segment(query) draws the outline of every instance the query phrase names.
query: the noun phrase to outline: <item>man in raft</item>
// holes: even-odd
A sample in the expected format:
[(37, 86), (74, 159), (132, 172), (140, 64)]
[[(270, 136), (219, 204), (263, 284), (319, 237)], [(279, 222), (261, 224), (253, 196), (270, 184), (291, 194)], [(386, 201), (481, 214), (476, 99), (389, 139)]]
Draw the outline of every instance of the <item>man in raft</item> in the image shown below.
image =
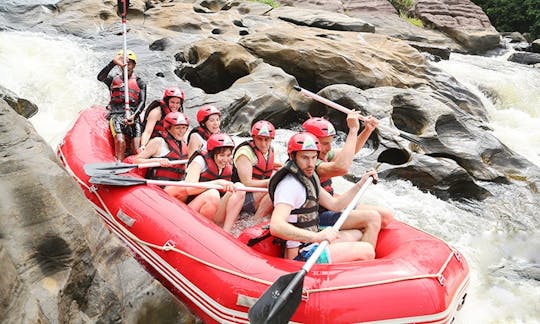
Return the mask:
[[(371, 134), (378, 124), (378, 120), (371, 116), (366, 119), (364, 130), (358, 135), (360, 127), (358, 112), (353, 112), (347, 115), (347, 123), (349, 131), (342, 149), (332, 149), (332, 143), (336, 133), (334, 126), (326, 119), (318, 117), (314, 117), (309, 119), (302, 124), (304, 130), (317, 137), (320, 143), (321, 147), (315, 169), (324, 190), (334, 196), (334, 191), (331, 178), (345, 175), (350, 167), (354, 157), (365, 144)], [(363, 233), (362, 241), (369, 242), (375, 247), (377, 242), (380, 229), (386, 227), (393, 219), (393, 214), (391, 210), (382, 207), (362, 204), (357, 206), (351, 213), (342, 227), (344, 229), (361, 229)], [(337, 220), (342, 212), (320, 209), (320, 226), (332, 226)]]
[(126, 142), (130, 138), (131, 150), (131, 154), (136, 154), (140, 145), (141, 129), (141, 125), (138, 116), (144, 110), (146, 97), (146, 83), (137, 76), (132, 74), (137, 62), (137, 57), (133, 51), (126, 50), (127, 60), (128, 78), (127, 82), (129, 101), (129, 110), (130, 116), (126, 119), (125, 102), (125, 88), (123, 74), (108, 75), (114, 66), (118, 66), (121, 71), (124, 67), (123, 58), (123, 50), (120, 50), (111, 62), (108, 63), (98, 74), (97, 79), (105, 83), (110, 90), (110, 101), (107, 107), (109, 111), (108, 116), (109, 124), (114, 142), (114, 154), (117, 161), (122, 161), (126, 154), (127, 145)]
[(329, 244), (318, 259), (317, 263), (333, 263), (360, 260), (369, 260), (375, 257), (374, 247), (370, 243), (359, 241), (362, 235), (361, 231), (354, 229), (338, 231), (331, 227), (327, 227), (319, 231), (319, 214), (318, 210), (319, 204), (329, 210), (338, 211), (346, 207), (370, 175), (376, 177), (376, 173), (372, 170), (364, 175), (361, 180), (337, 198), (322, 189), (315, 168), (319, 153), (321, 149), (318, 139), (308, 132), (295, 134), (288, 140), (288, 150), (289, 159), (285, 164), (271, 179), (269, 185), (269, 193), (274, 205), (270, 223), (271, 234), (286, 241), (285, 258), (306, 261), (315, 250), (320, 242), (328, 240)]
[(231, 180), (232, 172), (232, 166), (230, 162), (235, 145), (231, 137), (226, 134), (221, 133), (212, 135), (208, 138), (207, 145), (207, 152), (202, 152), (196, 151), (190, 159), (186, 172), (185, 182), (201, 182), (222, 186), (222, 190), (199, 188), (171, 186), (164, 189), (167, 193), (186, 203), (194, 210), (206, 217), (212, 220), (218, 225), (222, 226), (225, 231), (231, 232), (232, 227), (240, 212), (245, 196), (245, 192), (236, 190), (237, 186), (242, 186), (241, 183), (234, 184)]
[[(267, 188), (269, 180), (275, 169), (279, 168), (281, 164), (275, 162), (274, 155), (274, 150), (271, 145), (275, 135), (275, 127), (269, 121), (261, 120), (253, 124), (251, 131), (252, 139), (244, 142), (237, 146), (233, 154), (233, 169), (232, 182), (241, 182), (244, 186)], [(248, 192), (241, 211), (254, 215), (255, 220), (271, 214), (272, 206), (268, 193), (256, 192)]]
[(153, 162), (159, 162), (161, 166), (156, 168), (152, 168), (147, 171), (145, 177), (149, 179), (175, 181), (184, 179), (186, 167), (186, 164), (176, 164), (172, 165), (169, 161), (178, 160), (187, 160), (187, 143), (183, 140), (189, 125), (189, 120), (183, 113), (177, 112), (170, 112), (165, 116), (163, 124), (163, 129), (159, 132), (160, 136), (152, 138), (148, 143), (146, 149), (140, 152), (134, 159), (133, 163), (137, 164)]

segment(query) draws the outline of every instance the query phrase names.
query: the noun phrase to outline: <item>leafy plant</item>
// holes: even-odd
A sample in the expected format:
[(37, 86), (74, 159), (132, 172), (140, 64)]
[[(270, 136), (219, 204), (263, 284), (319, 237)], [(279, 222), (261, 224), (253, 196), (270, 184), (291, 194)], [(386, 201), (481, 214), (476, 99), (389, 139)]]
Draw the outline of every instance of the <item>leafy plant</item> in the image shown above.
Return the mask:
[(277, 1), (273, 0), (251, 0), (249, 1), (256, 2), (257, 2), (269, 5), (274, 8), (276, 8), (280, 6), (280, 5)]
[(480, 6), (489, 18), (493, 26), (499, 31), (517, 31), (522, 33), (529, 32), (534, 39), (540, 37), (540, 6), (538, 0), (507, 0), (503, 1), (499, 0), (471, 0), (476, 4)]

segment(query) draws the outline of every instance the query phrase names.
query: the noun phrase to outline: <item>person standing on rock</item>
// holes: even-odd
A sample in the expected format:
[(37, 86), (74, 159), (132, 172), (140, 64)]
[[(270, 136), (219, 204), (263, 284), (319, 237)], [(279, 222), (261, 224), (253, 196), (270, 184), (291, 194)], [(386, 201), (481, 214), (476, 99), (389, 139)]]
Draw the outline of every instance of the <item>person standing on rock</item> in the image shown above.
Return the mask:
[[(335, 129), (331, 122), (323, 118), (317, 117), (311, 118), (304, 122), (302, 126), (304, 130), (314, 135), (319, 140), (321, 147), (316, 165), (316, 172), (320, 179), (322, 188), (332, 195), (335, 195), (332, 185), (332, 177), (341, 176), (346, 174), (352, 163), (355, 154), (359, 152), (373, 131), (377, 126), (378, 120), (371, 116), (366, 119), (364, 130), (358, 135), (360, 125), (358, 117), (359, 112), (351, 112), (347, 117), (347, 124), (350, 129), (342, 149), (332, 149), (332, 143), (336, 133)], [(370, 243), (375, 247), (377, 242), (380, 229), (386, 227), (393, 219), (393, 215), (392, 211), (384, 207), (360, 204), (351, 213), (342, 227), (343, 229), (353, 228), (363, 230), (363, 235), (362, 240)], [(333, 226), (341, 214), (341, 211), (332, 211), (322, 208), (320, 211), (320, 226)]]
[(143, 121), (144, 130), (141, 137), (141, 144), (139, 152), (145, 149), (146, 146), (152, 137), (161, 136), (164, 130), (164, 120), (167, 114), (171, 112), (178, 112), (183, 113), (183, 103), (185, 99), (185, 94), (180, 88), (172, 86), (165, 89), (162, 100), (155, 100), (147, 107)]
[(135, 154), (140, 145), (141, 129), (141, 124), (138, 116), (144, 110), (146, 98), (146, 83), (137, 76), (132, 74), (137, 62), (137, 57), (133, 51), (127, 50), (126, 53), (128, 60), (127, 64), (128, 76), (127, 82), (129, 101), (130, 116), (126, 118), (125, 101), (125, 84), (122, 72), (114, 75), (109, 75), (110, 71), (117, 65), (121, 71), (124, 67), (123, 58), (123, 50), (120, 50), (114, 58), (98, 73), (97, 78), (101, 82), (105, 83), (110, 90), (110, 101), (107, 107), (109, 111), (107, 117), (114, 142), (114, 154), (117, 161), (122, 161), (127, 153), (127, 141), (130, 140), (130, 151)]

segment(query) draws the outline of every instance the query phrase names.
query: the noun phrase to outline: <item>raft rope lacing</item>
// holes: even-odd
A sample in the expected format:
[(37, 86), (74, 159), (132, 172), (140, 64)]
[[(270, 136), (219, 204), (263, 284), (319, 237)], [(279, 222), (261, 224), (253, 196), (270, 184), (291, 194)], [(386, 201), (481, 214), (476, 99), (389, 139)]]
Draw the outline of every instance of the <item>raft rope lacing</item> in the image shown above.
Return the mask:
[[(114, 222), (123, 233), (138, 243), (158, 250), (167, 251), (172, 251), (180, 254), (214, 269), (239, 277), (270, 286), (273, 282), (250, 276), (244, 274), (209, 262), (177, 248), (168, 239), (163, 245), (159, 245), (142, 240), (125, 228), (123, 224), (117, 221), (106, 205), (98, 192), (98, 188), (93, 185), (89, 186), (75, 174), (68, 164), (63, 153), (62, 148), (63, 143), (60, 143), (58, 151), (65, 168), (72, 177), (82, 186), (95, 195), (100, 202), (112, 222)], [(437, 273), (413, 276), (404, 276), (404, 277), (347, 285), (323, 288), (309, 289), (303, 289), (303, 298), (307, 298), (311, 293), (360, 288), (410, 280), (434, 278), (438, 280), (441, 286), (444, 286), (445, 280), (443, 273), (451, 259), (455, 256), (458, 261), (461, 262), (461, 257), (458, 251), (444, 240), (440, 239), (447, 245), (451, 252), (446, 260)], [(418, 229), (428, 235), (433, 236), (425, 231)]]

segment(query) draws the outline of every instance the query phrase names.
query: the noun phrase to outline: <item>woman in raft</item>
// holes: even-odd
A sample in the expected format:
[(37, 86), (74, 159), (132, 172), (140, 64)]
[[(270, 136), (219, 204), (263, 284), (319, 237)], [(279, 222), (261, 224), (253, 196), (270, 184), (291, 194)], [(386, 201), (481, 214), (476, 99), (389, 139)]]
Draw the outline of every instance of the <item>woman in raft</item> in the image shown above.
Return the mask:
[(241, 210), (245, 196), (245, 191), (236, 191), (236, 187), (243, 186), (240, 182), (235, 184), (231, 181), (232, 172), (231, 157), (235, 145), (231, 137), (226, 134), (221, 133), (211, 135), (207, 141), (207, 152), (195, 151), (191, 157), (186, 172), (185, 182), (203, 182), (221, 186), (222, 190), (187, 187), (168, 187), (164, 189), (171, 195), (188, 204), (189, 207), (215, 222), (217, 225), (222, 226), (225, 231), (231, 232), (233, 224)]

